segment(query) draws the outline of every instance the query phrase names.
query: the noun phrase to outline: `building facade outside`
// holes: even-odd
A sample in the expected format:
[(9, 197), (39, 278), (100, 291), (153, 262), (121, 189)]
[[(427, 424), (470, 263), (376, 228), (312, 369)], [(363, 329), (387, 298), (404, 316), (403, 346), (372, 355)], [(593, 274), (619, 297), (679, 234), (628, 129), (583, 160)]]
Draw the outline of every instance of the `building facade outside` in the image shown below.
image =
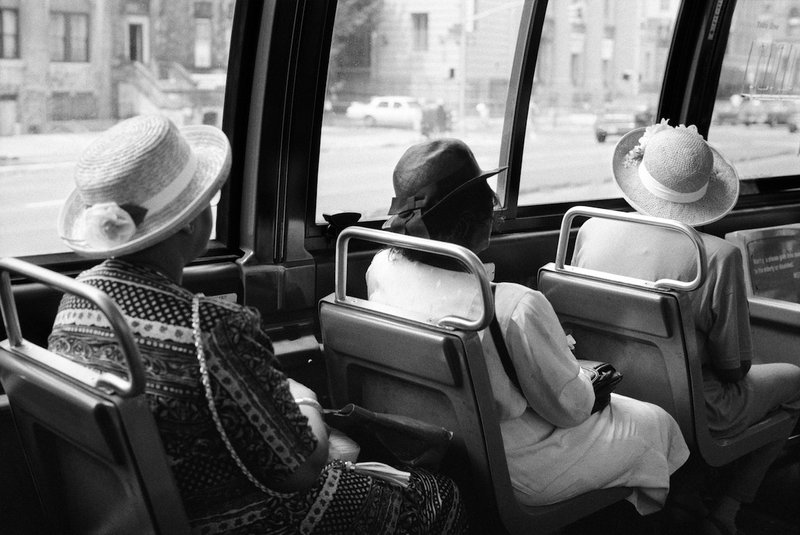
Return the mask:
[(0, 135), (90, 130), (103, 128), (116, 121), (137, 114), (157, 111), (168, 115), (179, 124), (198, 123), (220, 124), (230, 32), (234, 0), (193, 1), (189, 0), (0, 0)]

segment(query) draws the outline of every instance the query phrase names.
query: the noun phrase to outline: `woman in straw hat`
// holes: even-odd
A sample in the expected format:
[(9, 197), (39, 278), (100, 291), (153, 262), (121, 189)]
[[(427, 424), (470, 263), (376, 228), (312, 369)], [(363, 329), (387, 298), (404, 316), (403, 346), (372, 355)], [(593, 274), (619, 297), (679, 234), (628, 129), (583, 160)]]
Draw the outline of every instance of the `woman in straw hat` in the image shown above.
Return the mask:
[[(493, 338), (483, 331), (481, 338), (493, 392), (495, 396), (512, 485), (521, 504), (542, 505), (559, 502), (591, 490), (621, 486), (635, 488), (629, 499), (641, 514), (653, 513), (665, 503), (671, 474), (688, 458), (689, 452), (676, 422), (661, 407), (613, 394), (608, 408), (592, 413), (595, 397), (591, 381), (571, 352), (567, 338), (549, 302), (540, 292), (512, 283), (498, 283), (495, 288), (495, 307), (500, 329), (521, 385), (521, 391), (512, 385), (500, 359)], [(489, 247), (496, 197), (485, 179), (503, 170), (481, 171), (471, 150), (460, 140), (442, 139), (413, 146), (400, 158), (393, 175), (395, 195), (385, 227), (395, 232), (455, 243), (478, 253)], [(390, 249), (377, 253), (367, 273), (368, 299), (410, 311), (418, 316), (433, 320), (456, 313), (474, 318), (480, 314), (480, 291), (474, 278), (440, 261), (411, 251)]]
[[(229, 143), (221, 131), (211, 126), (189, 126), (180, 129), (161, 116), (142, 116), (123, 121), (99, 137), (81, 156), (75, 175), (77, 190), (67, 199), (60, 216), (59, 232), (67, 244), (82, 255), (106, 260), (77, 277), (81, 282), (97, 287), (112, 297), (125, 315), (139, 345), (147, 373), (146, 393), (194, 533), (351, 533), (357, 528), (376, 533), (458, 533), (464, 531), (464, 518), (457, 488), (447, 479), (424, 472), (413, 472), (405, 489), (354, 471), (340, 461), (328, 462), (328, 436), (314, 392), (282, 374), (256, 310), (191, 293), (180, 285), (184, 266), (206, 250), (212, 227), (210, 201), (227, 179), (231, 160)], [(93, 368), (119, 373), (126, 369), (108, 325), (82, 297), (64, 296), (49, 341), (50, 349)]]
[[(721, 438), (735, 436), (776, 408), (800, 409), (800, 368), (786, 363), (751, 365), (753, 352), (741, 254), (735, 246), (716, 236), (700, 233), (707, 253), (707, 276), (705, 282), (690, 295), (703, 371), (707, 416), (712, 434)], [(720, 219), (732, 209), (738, 197), (739, 180), (733, 165), (703, 139), (694, 126), (672, 128), (663, 119), (660, 124), (634, 130), (621, 138), (614, 151), (612, 166), (615, 180), (627, 202), (640, 213), (650, 216), (673, 219), (691, 226), (701, 226)], [(576, 266), (652, 281), (663, 278), (690, 281), (695, 275), (693, 246), (682, 235), (666, 229), (603, 219), (589, 219), (580, 229), (572, 262)], [(740, 504), (753, 501), (767, 468), (783, 448), (783, 439), (747, 456), (730, 469), (730, 480), (704, 524), (707, 532), (736, 533), (735, 519)], [(695, 505), (697, 515), (708, 513)]]

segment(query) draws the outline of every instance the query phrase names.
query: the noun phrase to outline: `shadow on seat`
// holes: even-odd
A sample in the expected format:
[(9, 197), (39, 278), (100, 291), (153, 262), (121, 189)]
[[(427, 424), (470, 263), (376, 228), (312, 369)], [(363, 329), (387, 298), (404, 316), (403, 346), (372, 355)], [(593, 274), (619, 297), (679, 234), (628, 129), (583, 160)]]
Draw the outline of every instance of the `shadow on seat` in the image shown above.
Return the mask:
[[(152, 415), (144, 395), (145, 377), (138, 349), (122, 315), (110, 298), (98, 290), (51, 271), (14, 259), (0, 259), (0, 300), (8, 338), (0, 343), (0, 379), (7, 395), (16, 428), (50, 529), (59, 533), (172, 534), (189, 533), (189, 525)], [(113, 375), (97, 373), (22, 339), (8, 272), (17, 273), (55, 288), (84, 297), (97, 305), (112, 325), (128, 360), (129, 381)]]
[[(688, 445), (711, 466), (721, 466), (763, 445), (788, 435), (792, 427), (792, 418), (786, 411), (776, 411), (738, 436), (726, 439), (715, 439), (708, 429), (703, 392), (703, 382), (692, 312), (687, 292), (701, 285), (705, 277), (705, 252), (701, 239), (691, 227), (672, 221), (613, 211), (584, 207), (574, 207), (565, 214), (561, 229), (556, 260), (540, 269), (537, 286), (552, 304), (565, 329), (571, 332), (577, 341), (575, 351), (578, 358), (611, 362), (625, 376), (615, 392), (637, 399), (653, 403), (663, 408), (676, 419)], [(660, 226), (685, 234), (695, 244), (698, 269), (695, 280), (687, 282), (666, 279), (654, 282), (632, 279), (566, 265), (565, 258), (572, 220), (579, 217), (600, 217)]]
[[(375, 411), (406, 415), (444, 427), (455, 432), (451, 455), (468, 464), (469, 471), (461, 465), (446, 471), (459, 483), (474, 518), (489, 516), (500, 521), (509, 533), (548, 533), (627, 497), (632, 491), (626, 487), (594, 491), (554, 505), (535, 507), (520, 505), (513, 494), (492, 392), (478, 332), (489, 326), (494, 308), (490, 285), (482, 265), (473, 253), (459, 246), (368, 229), (349, 227), (341, 233), (337, 241), (335, 293), (322, 299), (319, 305), (320, 322), (332, 397), (337, 407), (352, 401)], [(348, 241), (352, 238), (442, 254), (457, 259), (479, 279), (484, 299), (484, 316), (474, 321), (448, 315), (436, 325), (400, 316), (398, 310), (346, 295)]]

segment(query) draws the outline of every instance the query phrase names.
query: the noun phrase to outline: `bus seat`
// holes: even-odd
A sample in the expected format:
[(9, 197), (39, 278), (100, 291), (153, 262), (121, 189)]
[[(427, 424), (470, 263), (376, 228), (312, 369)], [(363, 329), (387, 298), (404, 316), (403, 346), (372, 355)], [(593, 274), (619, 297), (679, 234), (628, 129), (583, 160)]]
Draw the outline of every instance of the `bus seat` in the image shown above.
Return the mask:
[[(189, 524), (152, 415), (144, 395), (144, 372), (136, 344), (124, 318), (111, 299), (98, 290), (67, 277), (16, 259), (0, 259), (0, 302), (8, 338), (0, 343), (0, 377), (47, 522), (52, 530), (59, 533), (172, 534), (189, 533)], [(10, 271), (95, 302), (111, 323), (128, 359), (129, 379), (92, 371), (29, 342), (22, 338), (10, 281)]]
[[(562, 224), (556, 259), (539, 270), (538, 288), (552, 304), (564, 327), (576, 340), (575, 354), (579, 358), (611, 362), (625, 376), (615, 392), (661, 406), (676, 419), (689, 446), (711, 466), (721, 466), (763, 445), (788, 435), (792, 427), (792, 419), (786, 411), (776, 411), (736, 437), (724, 439), (713, 438), (708, 428), (703, 395), (701, 366), (696, 354), (696, 334), (687, 292), (700, 285), (705, 277), (705, 252), (701, 239), (692, 228), (673, 221), (587, 207), (574, 207), (565, 214)], [(577, 216), (608, 218), (661, 226), (684, 233), (696, 246), (698, 269), (696, 278), (689, 282), (666, 279), (654, 282), (632, 279), (566, 265), (565, 258), (572, 219)]]
[[(337, 241), (335, 293), (320, 300), (319, 315), (332, 399), (336, 407), (352, 401), (373, 410), (411, 416), (452, 430), (455, 438), (448, 457), (454, 456), (470, 466), (469, 472), (459, 464), (451, 474), (462, 489), (469, 507), (481, 512), (477, 516), (498, 518), (510, 533), (529, 533), (533, 525), (541, 534), (553, 531), (627, 497), (632, 491), (626, 487), (594, 491), (557, 504), (535, 507), (520, 505), (513, 493), (495, 406), (478, 332), (487, 326), (493, 315), (493, 301), (489, 284), (482, 266), (475, 255), (461, 247), (369, 229), (350, 227), (342, 232)], [(474, 321), (456, 317), (443, 318), (438, 325), (402, 316), (395, 309), (346, 295), (347, 243), (352, 238), (425, 250), (457, 258), (479, 278), (486, 303), (483, 317)]]
[(754, 351), (754, 362), (787, 362), (800, 365), (800, 268), (800, 224), (793, 224), (729, 232), (724, 238), (738, 246), (742, 255), (750, 312)]

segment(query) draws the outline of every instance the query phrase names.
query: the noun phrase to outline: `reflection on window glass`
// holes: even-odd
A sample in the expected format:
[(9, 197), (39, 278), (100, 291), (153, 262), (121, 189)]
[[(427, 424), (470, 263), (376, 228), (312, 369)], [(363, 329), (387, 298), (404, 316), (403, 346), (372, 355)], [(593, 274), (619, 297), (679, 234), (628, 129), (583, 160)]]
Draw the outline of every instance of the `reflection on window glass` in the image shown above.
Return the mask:
[(733, 161), (741, 179), (793, 175), (800, 173), (800, 162), (798, 158), (800, 114), (800, 15), (800, 0), (744, 1), (740, 0), (736, 6), (724, 59), (708, 139), (724, 154)]
[[(75, 2), (76, 12), (49, 10), (50, 2), (18, 2), (18, 9), (0, 9), (0, 168), (0, 194), (4, 208), (0, 212), (0, 256), (21, 256), (69, 251), (56, 234), (56, 218), (64, 199), (73, 189), (73, 169), (80, 152), (101, 132), (123, 119), (142, 113), (163, 113), (180, 126), (201, 123), (221, 126), (222, 109), (234, 0), (149, 2), (145, 0), (128, 0), (124, 2)], [(195, 23), (204, 22), (197, 36)], [(198, 61), (198, 42), (202, 45)]]
[[(371, 2), (338, 2), (329, 67), (324, 117), (321, 138), (316, 221), (323, 223), (322, 214), (348, 211), (362, 213), (362, 220), (373, 220), (385, 217), (393, 195), (392, 174), (395, 163), (410, 145), (431, 137), (452, 136), (461, 138), (472, 147), (481, 166), (489, 169), (498, 165), (503, 118), (522, 7), (521, 0), (456, 0), (437, 2), (426, 0), (375, 0)], [(359, 6), (359, 14), (352, 12), (354, 4)]]
[(618, 0), (609, 2), (569, 0), (549, 2), (535, 71), (533, 97), (529, 108), (518, 205), (529, 205), (620, 197), (611, 176), (611, 157), (614, 146), (621, 135), (637, 127), (650, 125), (654, 119), (680, 0)]

